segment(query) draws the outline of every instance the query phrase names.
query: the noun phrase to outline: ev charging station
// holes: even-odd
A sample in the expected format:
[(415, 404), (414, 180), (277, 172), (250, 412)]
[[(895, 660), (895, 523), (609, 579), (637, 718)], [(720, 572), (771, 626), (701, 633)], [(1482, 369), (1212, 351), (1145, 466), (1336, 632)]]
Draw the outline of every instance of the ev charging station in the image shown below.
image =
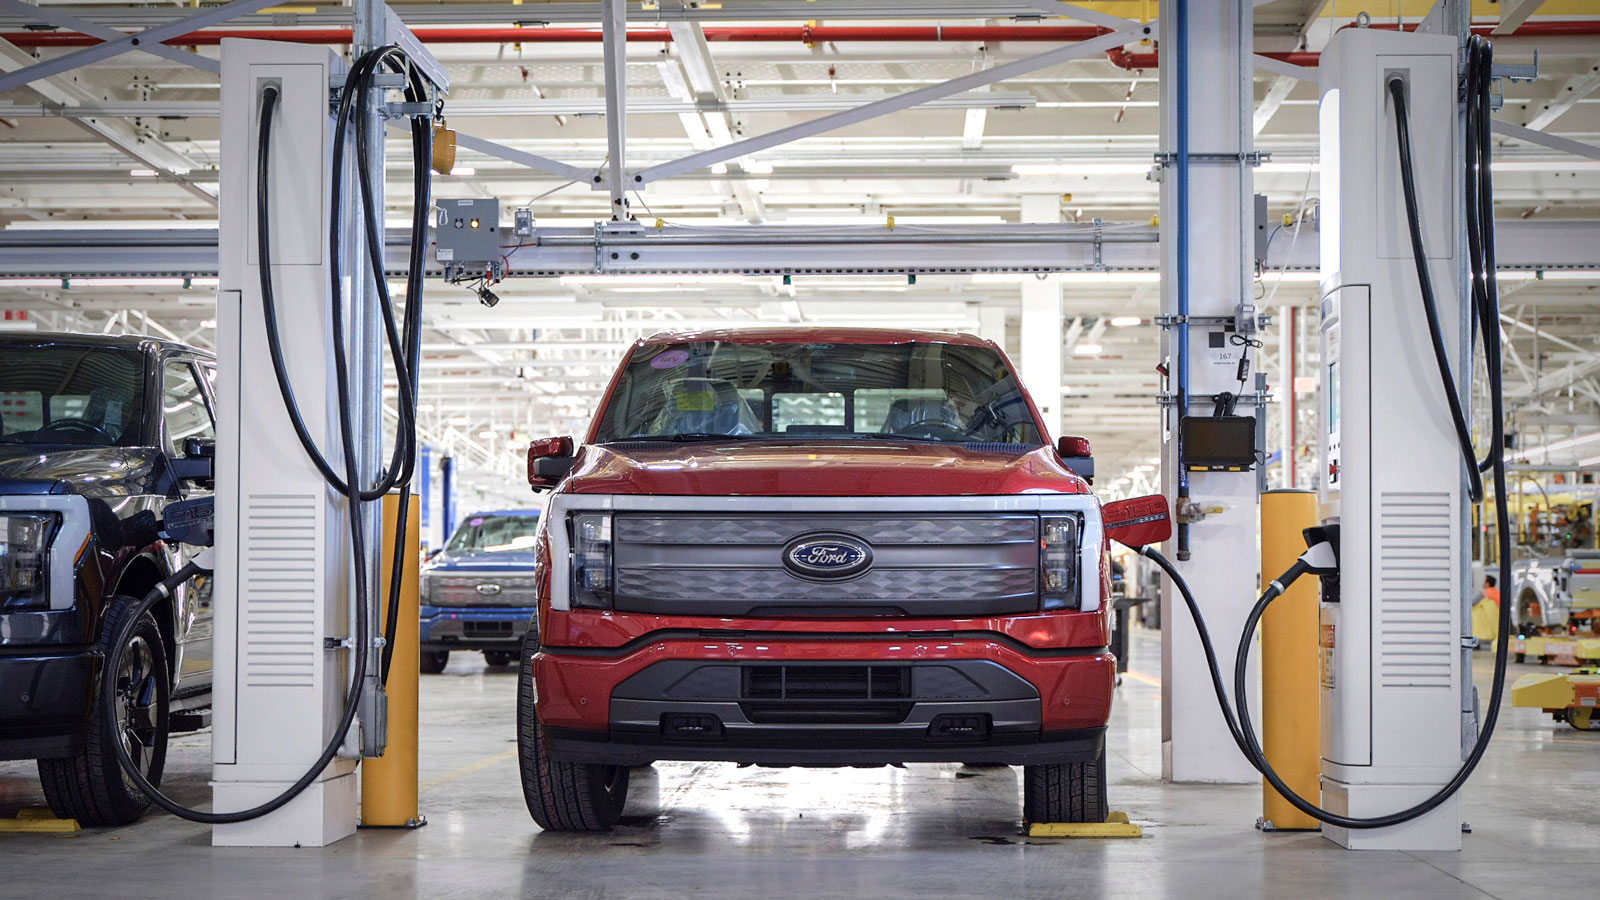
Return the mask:
[[(1470, 681), (1470, 653), (1460, 638), (1469, 624), (1467, 504), (1456, 436), (1434, 363), (1403, 204), (1394, 110), (1386, 84), (1398, 75), (1409, 96), (1412, 152), (1418, 159), (1458, 161), (1419, 169), (1416, 190), (1429, 270), (1439, 305), (1441, 330), (1459, 380), (1469, 379), (1472, 359), (1464, 276), (1460, 131), (1457, 100), (1459, 41), (1454, 34), (1406, 33), (1352, 27), (1333, 36), (1321, 63), (1322, 457), (1321, 519), (1340, 528), (1339, 575), (1324, 579), (1320, 621), (1323, 807), (1355, 818), (1381, 815), (1424, 799), (1451, 779), (1478, 733)], [(1460, 849), (1461, 823), (1454, 796), (1417, 821), (1361, 832), (1325, 824), (1324, 835), (1350, 849)]]
[[(221, 370), (216, 521), (218, 593), (215, 631), (217, 684), (213, 723), (213, 809), (222, 814), (256, 807), (291, 790), (334, 741), (340, 749), (303, 790), (281, 808), (245, 821), (213, 824), (213, 844), (220, 846), (323, 846), (354, 833), (357, 826), (357, 765), (362, 758), (382, 756), (387, 738), (386, 699), (378, 664), (367, 664), (360, 683), (352, 686), (356, 642), (363, 642), (375, 662), (384, 644), (378, 606), (380, 521), (375, 503), (354, 504), (328, 481), (298, 437), (283, 394), (294, 397), (307, 438), (329, 460), (349, 454), (364, 479), (381, 472), (383, 404), (382, 328), (361, 204), (372, 204), (382, 223), (384, 118), (426, 117), (433, 108), (394, 110), (382, 105), (382, 95), (397, 85), (382, 78), (372, 88), (378, 121), (355, 123), (376, 131), (375, 153), (350, 140), (335, 152), (337, 90), (360, 90), (346, 83), (347, 64), (328, 47), (229, 38), (222, 44), (223, 151), (217, 345)], [(448, 89), (440, 68), (385, 5), (366, 3), (359, 18), (386, 35), (434, 88)], [(342, 411), (335, 368), (341, 329), (353, 359), (349, 407)], [(347, 161), (367, 170), (375, 197), (361, 196), (354, 172), (337, 188), (333, 170)], [(354, 447), (342, 447), (341, 415), (358, 421)], [(331, 289), (346, 297), (340, 329), (329, 315)], [(361, 559), (351, 555), (353, 523), (367, 534)], [(341, 736), (342, 710), (358, 702), (352, 726)], [(278, 348), (269, 338), (264, 305), (275, 319)], [(263, 111), (267, 89), (276, 89), (275, 108)], [(263, 117), (273, 121), (269, 140), (262, 142)], [(365, 577), (366, 595), (356, 587), (358, 573)], [(264, 242), (257, 228), (270, 221)], [(262, 269), (269, 245), (270, 273)]]
[[(222, 53), (223, 211), (219, 239), (218, 343), (222, 396), (217, 478), (218, 596), (235, 600), (217, 604), (215, 641), (218, 683), (235, 687), (215, 693), (213, 750), (214, 807), (219, 811), (247, 808), (274, 796), (293, 783), (329, 742), (348, 689), (349, 647), (338, 639), (353, 632), (347, 505), (325, 482), (300, 447), (278, 394), (263, 322), (256, 242), (256, 156), (260, 87), (267, 82), (280, 86), (279, 125), (273, 132), (272, 243), (280, 322), (291, 325), (293, 337), (283, 345), (286, 365), (311, 436), (331, 453), (339, 452), (327, 306), (329, 254), (330, 78), (343, 78), (345, 65), (329, 48), (229, 39)], [(356, 765), (363, 751), (357, 734), (315, 782), (279, 812), (245, 823), (213, 827), (216, 845), (324, 845), (354, 832), (356, 825)]]

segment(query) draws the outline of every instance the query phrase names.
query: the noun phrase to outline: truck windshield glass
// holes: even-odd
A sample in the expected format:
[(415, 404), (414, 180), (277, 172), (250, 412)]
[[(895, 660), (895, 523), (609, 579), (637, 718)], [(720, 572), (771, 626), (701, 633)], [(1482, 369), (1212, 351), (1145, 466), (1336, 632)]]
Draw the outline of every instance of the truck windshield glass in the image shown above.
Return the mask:
[(632, 440), (697, 440), (723, 437), (863, 439), (886, 436), (919, 441), (1041, 444), (1040, 435), (1024, 395), (999, 354), (989, 347), (933, 342), (890, 344), (747, 343), (706, 341), (642, 346), (632, 355), (601, 418), (596, 443)]
[(140, 444), (144, 401), (144, 359), (139, 351), (54, 345), (30, 345), (0, 342), (0, 443), (102, 446), (131, 446)]
[(488, 553), (527, 550), (534, 546), (538, 520), (537, 516), (504, 516), (480, 515), (470, 517), (457, 529), (446, 548), (449, 553), (483, 552)]

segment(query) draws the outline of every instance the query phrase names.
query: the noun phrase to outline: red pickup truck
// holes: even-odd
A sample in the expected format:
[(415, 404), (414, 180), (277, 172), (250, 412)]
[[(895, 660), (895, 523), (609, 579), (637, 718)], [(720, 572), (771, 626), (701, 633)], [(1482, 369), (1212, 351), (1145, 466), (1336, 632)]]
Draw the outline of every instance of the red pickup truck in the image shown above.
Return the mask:
[(1024, 766), (1023, 816), (1030, 821), (1104, 821), (1106, 812), (1104, 736), (1113, 693), (1107, 545), (1085, 440), (1070, 437), (1051, 447), (1037, 411), (999, 347), (970, 335), (892, 330), (801, 328), (661, 334), (635, 343), (619, 367), (581, 449), (564, 437), (532, 444), (528, 475), (535, 488), (554, 488), (538, 535), (538, 624), (523, 644), (518, 713), (521, 776), (529, 812), (545, 830), (609, 829), (623, 811), (629, 768), (661, 760), (712, 760), (761, 765), (866, 766), (928, 761)]

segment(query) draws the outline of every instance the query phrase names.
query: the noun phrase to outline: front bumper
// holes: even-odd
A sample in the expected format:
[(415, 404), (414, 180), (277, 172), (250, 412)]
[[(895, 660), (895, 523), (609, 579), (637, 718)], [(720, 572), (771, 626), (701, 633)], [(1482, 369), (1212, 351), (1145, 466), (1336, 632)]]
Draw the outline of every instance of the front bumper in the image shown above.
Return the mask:
[(99, 655), (86, 651), (68, 654), (14, 655), (0, 656), (0, 760), (49, 758), (73, 755), (80, 749), (90, 710), (91, 693), (99, 663)]
[(425, 605), (421, 607), (420, 642), (423, 650), (513, 650), (519, 647), (525, 634), (533, 624), (537, 610), (533, 608), (511, 607), (478, 608), (470, 607), (442, 607)]
[(674, 638), (658, 640), (619, 656), (596, 650), (546, 648), (533, 659), (538, 708), (553, 758), (634, 766), (654, 760), (713, 760), (772, 765), (861, 765), (948, 761), (1013, 764), (1088, 761), (1100, 753), (1115, 680), (1115, 659), (1101, 648), (1033, 652), (1000, 639), (945, 638), (926, 640), (891, 635), (881, 638), (800, 637), (761, 641)]

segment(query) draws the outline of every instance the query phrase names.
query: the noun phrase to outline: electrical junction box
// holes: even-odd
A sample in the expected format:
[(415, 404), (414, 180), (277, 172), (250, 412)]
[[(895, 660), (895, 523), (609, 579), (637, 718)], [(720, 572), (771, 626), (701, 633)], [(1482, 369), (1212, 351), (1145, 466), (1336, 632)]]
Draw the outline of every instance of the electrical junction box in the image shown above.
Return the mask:
[(435, 259), (445, 271), (446, 279), (452, 281), (464, 278), (476, 278), (489, 273), (491, 282), (503, 277), (507, 249), (501, 246), (505, 242), (499, 225), (500, 203), (496, 198), (471, 198), (467, 199), (442, 199), (437, 202), (435, 226)]
[[(1321, 519), (1340, 528), (1340, 569), (1336, 588), (1326, 583), (1320, 611), (1322, 806), (1337, 813), (1366, 818), (1400, 811), (1428, 797), (1453, 777), (1476, 730), (1463, 630), (1470, 634), (1464, 465), (1433, 353), (1407, 228), (1389, 78), (1405, 79), (1425, 259), (1438, 302), (1442, 335), (1458, 381), (1472, 371), (1466, 286), (1457, 247), (1462, 159), (1457, 114), (1457, 40), (1454, 36), (1351, 28), (1337, 32), (1322, 55), (1320, 112), (1322, 309)], [(1457, 801), (1453, 796), (1427, 815), (1402, 825), (1362, 831), (1324, 825), (1323, 835), (1351, 849), (1458, 850), (1462, 836)]]

